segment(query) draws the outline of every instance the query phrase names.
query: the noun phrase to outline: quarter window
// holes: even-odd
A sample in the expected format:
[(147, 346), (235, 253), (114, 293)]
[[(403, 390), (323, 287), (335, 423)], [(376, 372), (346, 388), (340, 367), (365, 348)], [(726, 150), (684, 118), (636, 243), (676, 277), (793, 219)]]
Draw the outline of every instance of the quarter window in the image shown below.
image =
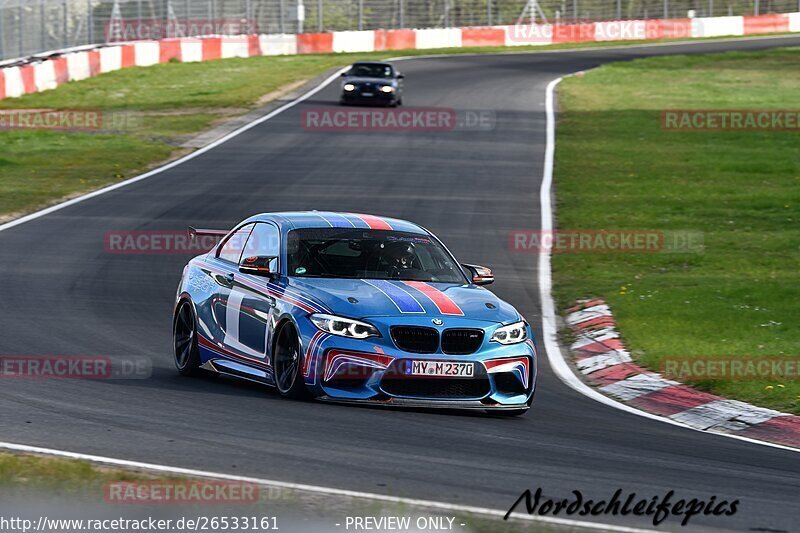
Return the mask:
[(243, 258), (252, 256), (269, 257), (276, 258), (270, 262), (270, 270), (277, 273), (278, 267), (278, 258), (280, 254), (280, 236), (278, 228), (272, 224), (268, 223), (257, 223), (250, 234), (245, 246), (244, 252), (241, 257)]
[(217, 255), (218, 258), (227, 261), (238, 264), (242, 255), (245, 243), (253, 228), (254, 224), (247, 224), (237, 230), (228, 238), (220, 249)]

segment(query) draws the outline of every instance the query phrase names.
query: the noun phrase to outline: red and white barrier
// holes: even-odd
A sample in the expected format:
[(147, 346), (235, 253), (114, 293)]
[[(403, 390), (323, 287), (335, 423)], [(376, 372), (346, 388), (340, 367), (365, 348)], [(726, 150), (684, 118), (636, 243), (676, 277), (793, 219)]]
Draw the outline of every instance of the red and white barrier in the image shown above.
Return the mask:
[(5, 85), (5, 97), (18, 97), (25, 94), (24, 86), (22, 76), (20, 71), (20, 67), (11, 67), (3, 69)]
[(800, 32), (800, 13), (685, 19), (612, 21), (554, 25), (544, 24), (457, 28), (351, 31), (327, 33), (225, 36), (215, 36), (131, 42), (71, 51), (27, 65), (0, 68), (0, 99), (54, 88), (63, 83), (82, 80), (100, 74), (134, 66), (148, 66), (173, 61), (194, 62), (228, 58), (338, 52), (355, 53), (388, 50), (452, 48), (464, 47), (545, 45), (561, 43), (595, 42), (736, 36), (784, 32)]
[[(151, 66), (159, 63), (160, 59), (161, 43), (158, 41), (143, 41), (134, 43), (134, 62), (135, 66)], [(168, 42), (163, 45), (169, 47), (170, 43)]]
[(374, 46), (375, 51), (388, 50), (417, 49), (417, 36), (415, 30), (403, 29), (401, 30), (374, 30), (375, 39)]
[(547, 24), (542, 25), (538, 24), (530, 24), (526, 25), (512, 25), (501, 27), (504, 31), (504, 46), (548, 45), (553, 43), (553, 25)]
[(294, 55), (298, 53), (297, 48), (297, 36), (293, 34), (278, 34), (276, 35), (260, 35), (259, 40), (261, 55), (267, 56), (280, 55)]
[[(250, 57), (249, 38), (248, 36), (237, 36), (235, 37), (227, 37), (221, 38), (221, 46), (220, 50), (221, 58), (225, 59), (238, 57), (239, 58), (245, 58)], [(253, 55), (260, 55), (260, 46), (258, 53)]]
[(787, 15), (789, 21), (789, 32), (800, 32), (800, 13), (791, 13)]
[(100, 57), (100, 68), (102, 73), (111, 72), (122, 68), (122, 46), (110, 46), (99, 49)]
[(462, 28), (461, 33), (461, 47), (487, 46), (505, 46), (506, 40), (506, 34), (505, 27), (480, 27), (476, 28)]
[(437, 29), (425, 29), (415, 30), (416, 34), (416, 49), (454, 48), (461, 47), (462, 38), (462, 29), (458, 28), (441, 28)]
[(58, 84), (55, 71), (55, 63), (52, 61), (46, 61), (33, 65), (34, 72), (35, 90), (36, 92), (40, 92), (51, 89), (56, 88)]
[(371, 52), (375, 50), (375, 31), (346, 31), (342, 32), (333, 32), (332, 51), (345, 53), (352, 52)]
[(730, 17), (696, 18), (692, 20), (692, 32), (691, 37), (700, 38), (708, 37), (739, 36), (744, 35), (744, 17), (738, 16), (732, 16)]
[(180, 39), (180, 46), (181, 62), (198, 62), (203, 60), (203, 45), (201, 39)]
[(645, 40), (649, 38), (647, 34), (647, 21), (643, 20), (629, 20), (625, 21), (611, 21), (595, 23), (595, 35), (594, 39), (599, 42), (606, 41)]
[(91, 76), (91, 72), (89, 62), (89, 56), (87, 52), (76, 52), (65, 55), (66, 58), (69, 81), (78, 81), (89, 78)]

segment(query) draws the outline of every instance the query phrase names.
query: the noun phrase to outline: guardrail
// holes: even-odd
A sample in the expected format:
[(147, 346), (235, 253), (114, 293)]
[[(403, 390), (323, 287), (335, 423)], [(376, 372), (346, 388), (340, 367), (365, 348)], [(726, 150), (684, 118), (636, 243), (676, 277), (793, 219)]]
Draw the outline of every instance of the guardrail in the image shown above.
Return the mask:
[(172, 61), (191, 62), (241, 57), (347, 52), (353, 53), (389, 50), (452, 48), (480, 46), (517, 46), (567, 43), (737, 36), (773, 33), (800, 32), (800, 12), (785, 14), (679, 19), (624, 20), (570, 24), (527, 24), (481, 27), (350, 31), (322, 33), (213, 36), (139, 41), (98, 46), (86, 49), (60, 51), (18, 60), (0, 68), (0, 99), (53, 89), (60, 85), (128, 67), (153, 65)]

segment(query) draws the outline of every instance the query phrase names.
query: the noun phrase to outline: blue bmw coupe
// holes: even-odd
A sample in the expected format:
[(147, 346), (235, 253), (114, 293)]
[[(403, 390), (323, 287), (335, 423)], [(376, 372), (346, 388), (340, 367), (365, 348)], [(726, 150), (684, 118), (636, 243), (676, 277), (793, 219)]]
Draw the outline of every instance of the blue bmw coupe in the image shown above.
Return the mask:
[(501, 414), (520, 415), (530, 407), (536, 384), (537, 356), (530, 326), (513, 307), (482, 286), (495, 281), (489, 268), (458, 263), (444, 245), (429, 231), (411, 222), (371, 215), (314, 211), (260, 214), (246, 219), (230, 231), (189, 229), (194, 236), (214, 235), (222, 238), (212, 250), (191, 260), (184, 269), (176, 297), (173, 325), (175, 363), (181, 375), (209, 372), (233, 376), (273, 386), (283, 395), (292, 398), (314, 397), (321, 400), (385, 405), (487, 410)]

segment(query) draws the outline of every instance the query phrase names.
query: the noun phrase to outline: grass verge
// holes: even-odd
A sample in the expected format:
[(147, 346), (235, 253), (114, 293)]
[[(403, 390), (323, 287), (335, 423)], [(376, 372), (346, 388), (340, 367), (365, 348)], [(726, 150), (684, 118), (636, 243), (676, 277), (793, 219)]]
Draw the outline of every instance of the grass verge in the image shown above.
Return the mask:
[[(759, 356), (797, 357), (800, 350), (800, 323), (796, 322), (800, 283), (797, 267), (800, 248), (800, 131), (723, 132), (667, 131), (660, 126), (660, 111), (674, 109), (798, 109), (797, 88), (800, 84), (800, 48), (756, 53), (729, 53), (724, 55), (659, 57), (609, 65), (564, 81), (559, 89), (560, 108), (556, 162), (557, 226), (562, 229), (622, 229), (700, 231), (704, 236), (705, 251), (691, 254), (557, 254), (553, 257), (555, 296), (562, 310), (578, 297), (599, 296), (609, 301), (634, 359), (657, 371), (666, 357)], [(702, 390), (800, 415), (800, 382), (732, 379), (694, 382)]]
[[(235, 483), (203, 478), (192, 479), (158, 472), (136, 471), (93, 464), (87, 461), (0, 451), (0, 496), (7, 509), (15, 514), (32, 520), (29, 530), (36, 524), (38, 515), (48, 517), (52, 523), (61, 523), (58, 530), (78, 530), (88, 528), (88, 522), (113, 516), (146, 521), (151, 517), (157, 520), (172, 519), (174, 524), (178, 517), (206, 517), (210, 520), (231, 521), (236, 517), (248, 516), (262, 524), (261, 517), (275, 517), (268, 524), (279, 523), (279, 529), (308, 530), (310, 522), (318, 531), (339, 530), (346, 517), (366, 517), (395, 516), (408, 517), (413, 525), (418, 517), (430, 517), (444, 521), (452, 518), (453, 529), (480, 533), (547, 532), (576, 531), (574, 527), (559, 526), (521, 519), (514, 515), (508, 522), (499, 517), (370, 499), (326, 494), (300, 490), (261, 486), (255, 491), (251, 483), (243, 483), (244, 490), (216, 491), (220, 484)], [(194, 494), (211, 501), (184, 500), (179, 491), (189, 483), (197, 483), (199, 488)], [(108, 487), (119, 482), (131, 483), (131, 489), (116, 491)], [(83, 520), (85, 527), (63, 525), (69, 519)]]
[(145, 474), (102, 467), (83, 461), (43, 456), (0, 452), (0, 488), (12, 488), (17, 492), (55, 490), (60, 493), (69, 492), (79, 493), (90, 490), (99, 490), (102, 496), (102, 486), (109, 481), (136, 481), (154, 478)]
[(449, 49), (394, 51), (364, 54), (340, 54), (263, 57), (221, 60), (201, 63), (171, 63), (142, 68), (129, 68), (82, 81), (70, 83), (53, 90), (0, 101), (0, 110), (23, 109), (47, 109), (94, 110), (116, 118), (113, 124), (105, 123), (102, 128), (88, 131), (42, 130), (0, 130), (0, 221), (7, 220), (68, 197), (87, 192), (131, 177), (166, 160), (185, 153), (182, 143), (217, 123), (242, 114), (258, 106), (262, 96), (315, 77), (331, 68), (342, 66), (360, 58), (387, 58), (402, 55), (458, 54), (530, 51), (643, 44), (631, 41), (621, 42), (568, 44), (548, 46), (459, 48)]

